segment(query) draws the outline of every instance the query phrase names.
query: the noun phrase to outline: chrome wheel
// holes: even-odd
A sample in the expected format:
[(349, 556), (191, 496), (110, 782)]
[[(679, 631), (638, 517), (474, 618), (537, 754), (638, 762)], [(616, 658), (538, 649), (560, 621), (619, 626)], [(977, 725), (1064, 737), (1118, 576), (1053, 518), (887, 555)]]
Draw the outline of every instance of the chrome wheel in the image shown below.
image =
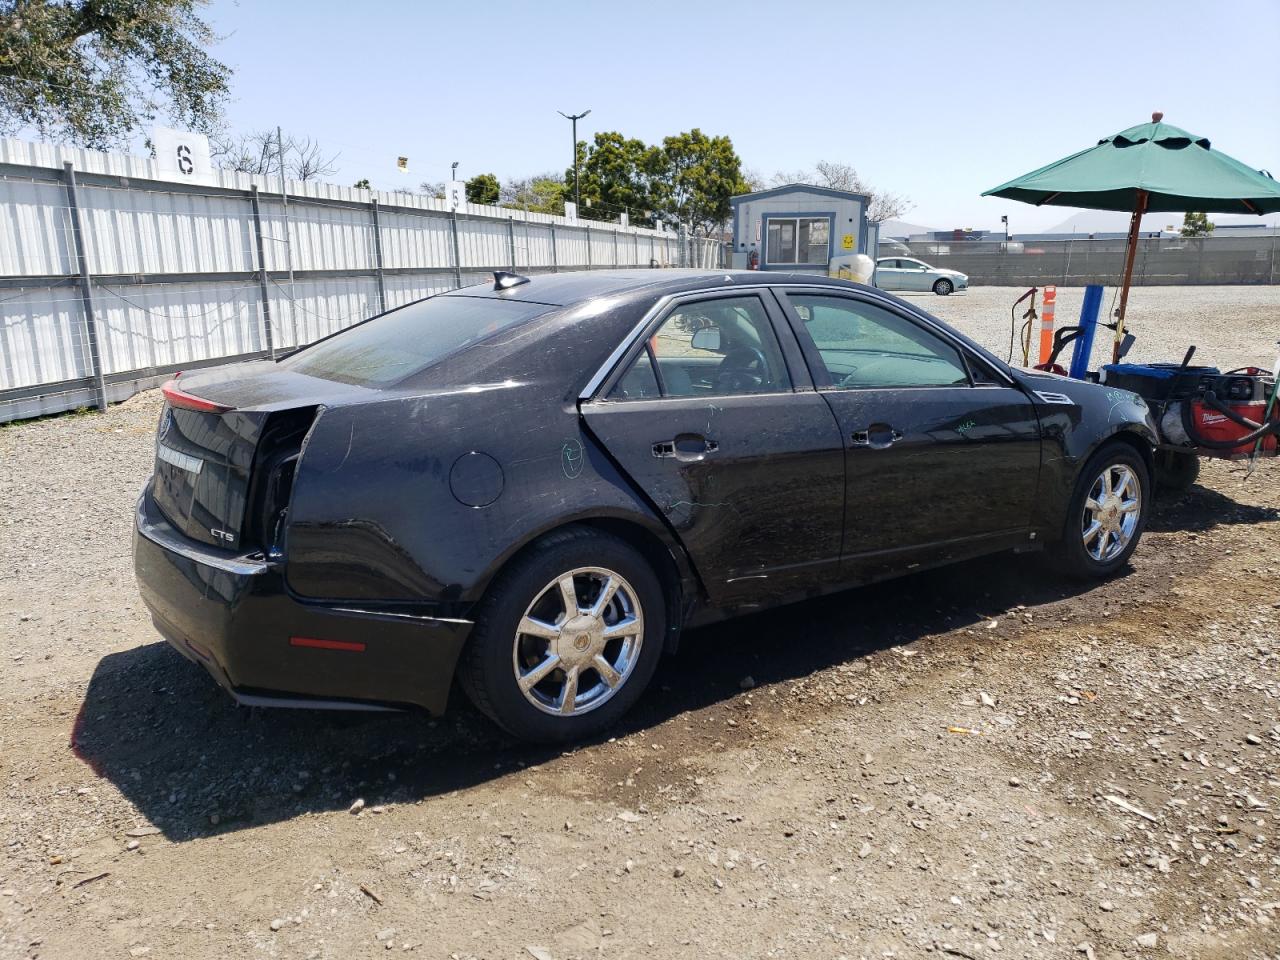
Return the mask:
[(643, 613), (634, 589), (622, 576), (606, 568), (584, 567), (568, 571), (544, 587), (528, 607), (517, 628), (513, 650), (513, 667), (517, 684), (527, 700), (543, 712), (559, 716), (576, 716), (597, 708), (610, 699), (626, 682), (638, 662), (644, 634)]
[(1081, 534), (1085, 550), (1093, 560), (1106, 564), (1122, 553), (1133, 539), (1141, 514), (1143, 492), (1138, 478), (1133, 469), (1124, 463), (1115, 463), (1105, 467), (1092, 485), (1084, 505)]

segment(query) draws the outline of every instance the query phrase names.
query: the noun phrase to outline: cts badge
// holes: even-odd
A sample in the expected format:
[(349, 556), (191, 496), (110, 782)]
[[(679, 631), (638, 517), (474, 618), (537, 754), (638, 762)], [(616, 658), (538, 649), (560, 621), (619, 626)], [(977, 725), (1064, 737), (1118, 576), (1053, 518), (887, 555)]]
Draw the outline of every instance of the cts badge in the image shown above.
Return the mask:
[(224, 530), (210, 528), (210, 534), (216, 539), (228, 542), (234, 542), (236, 536), (232, 533)]

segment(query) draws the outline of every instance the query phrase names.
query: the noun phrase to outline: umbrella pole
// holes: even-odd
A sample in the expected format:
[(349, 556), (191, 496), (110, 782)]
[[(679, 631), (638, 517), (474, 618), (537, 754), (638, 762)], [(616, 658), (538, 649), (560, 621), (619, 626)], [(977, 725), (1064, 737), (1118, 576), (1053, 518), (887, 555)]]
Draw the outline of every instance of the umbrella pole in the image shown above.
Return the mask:
[(1146, 211), (1148, 200), (1148, 192), (1138, 188), (1135, 208), (1131, 221), (1126, 250), (1126, 255), (1113, 348), (1113, 363), (1119, 363), (1120, 349), (1124, 334), (1124, 322), (1142, 216)]

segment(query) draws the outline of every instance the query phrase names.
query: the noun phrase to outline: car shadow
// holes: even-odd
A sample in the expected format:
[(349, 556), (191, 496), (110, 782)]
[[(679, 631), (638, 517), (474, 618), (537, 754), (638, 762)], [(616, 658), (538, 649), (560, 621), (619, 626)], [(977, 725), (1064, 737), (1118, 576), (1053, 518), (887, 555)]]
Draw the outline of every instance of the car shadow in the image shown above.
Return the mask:
[(1224, 525), (1257, 524), (1280, 519), (1280, 509), (1244, 504), (1217, 490), (1196, 484), (1181, 493), (1167, 493), (1158, 495), (1155, 509), (1147, 522), (1147, 530), (1155, 532), (1205, 532)]
[[(525, 745), (504, 736), (455, 692), (447, 716), (435, 720), (421, 713), (356, 713), (238, 708), (200, 668), (159, 642), (106, 656), (97, 664), (71, 735), (71, 748), (94, 772), (112, 782), (168, 839), (183, 841), (292, 818), (305, 813), (347, 809), (358, 796), (368, 804), (403, 803), (470, 787), (558, 757), (564, 748)], [(687, 632), (677, 656), (664, 658), (649, 691), (622, 723), (600, 740), (650, 729), (675, 716), (710, 706), (741, 694), (741, 681), (749, 674), (758, 688), (786, 681), (924, 637), (971, 626), (1016, 606), (1052, 603), (1085, 591), (1089, 585), (1067, 583), (1023, 557), (1005, 556), (974, 561), (727, 621)]]

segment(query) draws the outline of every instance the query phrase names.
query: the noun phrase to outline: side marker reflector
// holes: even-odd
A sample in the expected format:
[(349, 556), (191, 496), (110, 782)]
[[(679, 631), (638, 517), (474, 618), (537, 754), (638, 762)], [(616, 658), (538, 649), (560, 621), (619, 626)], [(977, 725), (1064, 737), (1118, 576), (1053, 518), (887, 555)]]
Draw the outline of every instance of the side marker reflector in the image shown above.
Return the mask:
[(366, 644), (362, 642), (344, 641), (317, 638), (297, 637), (290, 637), (290, 646), (356, 652), (365, 652)]

